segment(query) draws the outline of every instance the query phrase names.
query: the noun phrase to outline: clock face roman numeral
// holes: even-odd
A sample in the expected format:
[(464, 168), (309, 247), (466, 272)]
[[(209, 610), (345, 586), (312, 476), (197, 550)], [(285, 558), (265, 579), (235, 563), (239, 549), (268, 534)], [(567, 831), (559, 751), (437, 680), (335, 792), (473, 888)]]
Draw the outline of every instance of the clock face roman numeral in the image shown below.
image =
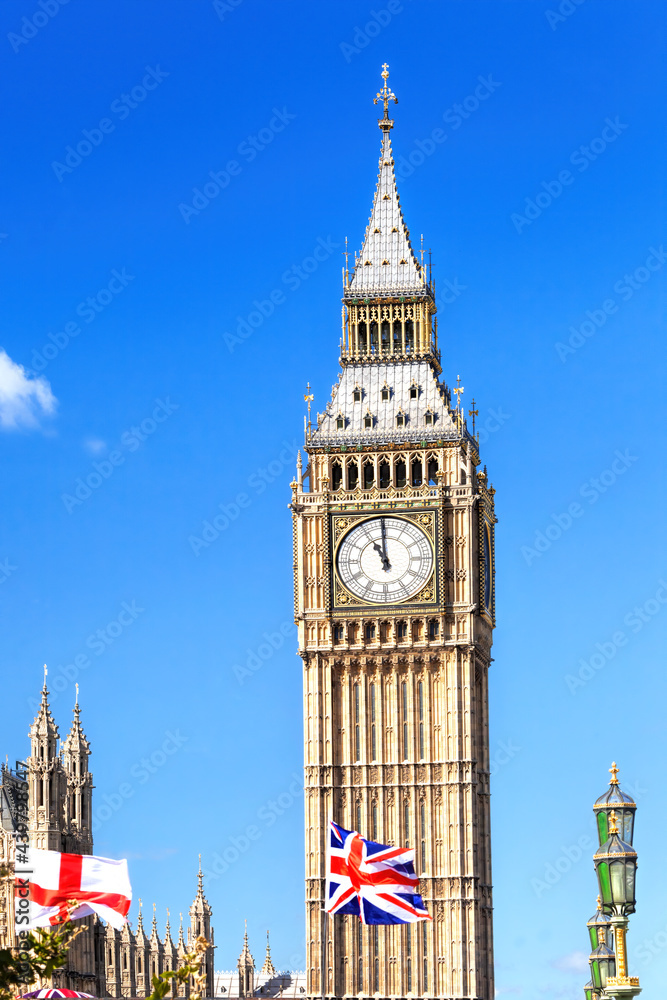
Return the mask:
[(392, 517), (376, 517), (360, 523), (345, 535), (338, 549), (336, 566), (339, 577), (345, 586), (356, 596), (370, 603), (385, 604), (406, 600), (415, 596), (428, 581), (433, 571), (433, 552), (427, 537), (417, 525), (401, 518)]

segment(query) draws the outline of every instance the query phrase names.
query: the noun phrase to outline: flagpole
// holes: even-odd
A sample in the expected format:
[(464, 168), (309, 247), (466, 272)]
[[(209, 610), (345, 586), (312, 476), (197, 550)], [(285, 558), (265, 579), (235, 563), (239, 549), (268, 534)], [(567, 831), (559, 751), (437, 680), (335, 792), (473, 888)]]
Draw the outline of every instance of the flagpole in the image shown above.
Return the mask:
[(329, 934), (329, 914), (323, 906), (322, 911), (323, 915), (322, 920), (322, 965), (320, 971), (320, 988), (322, 995), (322, 1000), (326, 999), (326, 978), (327, 952), (327, 938)]

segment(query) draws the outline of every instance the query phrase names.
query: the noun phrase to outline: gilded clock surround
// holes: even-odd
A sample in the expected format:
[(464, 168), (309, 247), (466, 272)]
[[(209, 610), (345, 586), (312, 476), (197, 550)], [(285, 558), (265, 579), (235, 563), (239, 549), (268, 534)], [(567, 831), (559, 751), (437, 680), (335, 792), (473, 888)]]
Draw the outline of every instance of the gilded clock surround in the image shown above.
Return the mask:
[[(494, 491), (480, 465), (478, 441), (466, 424), (460, 380), (451, 390), (440, 378), (442, 367), (436, 338), (434, 286), (412, 248), (398, 199), (390, 137), (386, 69), (378, 186), (362, 250), (344, 281), (341, 371), (330, 400), (311, 425), (309, 387), (305, 469), (299, 457), (292, 493), (295, 616), (303, 668), (306, 879), (306, 997), (374, 997), (490, 1000), (494, 997), (489, 789), (488, 674), (495, 617), (494, 562)], [(329, 817), (371, 839), (414, 847), (421, 892), (433, 921), (417, 925), (365, 927), (353, 916), (324, 917), (326, 836)], [(385, 515), (414, 521), (427, 535), (434, 554), (434, 575), (414, 598), (394, 604), (366, 604), (340, 584), (335, 557), (344, 535), (362, 521)], [(490, 559), (484, 564), (484, 537), (489, 530)], [(490, 604), (483, 600), (489, 573)]]
[(380, 511), (374, 513), (331, 515), (331, 534), (333, 547), (332, 560), (333, 592), (332, 613), (345, 612), (353, 607), (373, 609), (389, 609), (400, 607), (406, 610), (437, 605), (437, 582), (438, 572), (435, 551), (437, 510), (429, 510), (416, 513), (412, 510), (397, 508), (391, 510), (391, 516), (413, 522), (425, 535), (430, 545), (433, 558), (433, 570), (424, 585), (418, 593), (404, 600), (390, 604), (375, 602), (366, 602), (348, 589), (340, 578), (337, 566), (338, 551), (344, 539), (356, 525), (373, 520), (389, 511)]

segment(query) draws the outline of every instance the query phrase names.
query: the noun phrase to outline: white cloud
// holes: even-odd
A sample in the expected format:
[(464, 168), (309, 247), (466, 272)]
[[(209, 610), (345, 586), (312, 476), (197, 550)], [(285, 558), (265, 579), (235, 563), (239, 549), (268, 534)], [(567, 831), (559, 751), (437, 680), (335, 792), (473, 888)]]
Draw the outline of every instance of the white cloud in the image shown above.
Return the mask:
[(574, 951), (552, 962), (552, 967), (564, 972), (581, 973), (587, 972), (589, 968), (587, 955), (580, 951)]
[(54, 415), (57, 405), (57, 401), (52, 392), (49, 382), (42, 376), (34, 377), (27, 373), (23, 367), (13, 361), (4, 350), (0, 347), (0, 429), (12, 431), (24, 428), (39, 428), (41, 417)]
[(87, 438), (84, 442), (84, 448), (91, 454), (96, 455), (104, 452), (107, 448), (106, 442), (97, 438)]

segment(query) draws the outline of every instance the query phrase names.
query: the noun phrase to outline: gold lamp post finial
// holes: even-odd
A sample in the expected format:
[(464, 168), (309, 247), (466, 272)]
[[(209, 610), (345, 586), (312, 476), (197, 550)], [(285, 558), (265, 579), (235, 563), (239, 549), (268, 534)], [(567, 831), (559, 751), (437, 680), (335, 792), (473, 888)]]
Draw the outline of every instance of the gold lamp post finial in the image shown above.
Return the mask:
[(617, 776), (619, 769), (614, 761), (612, 766), (609, 770), (612, 775), (611, 779), (610, 784), (615, 785), (619, 784)]
[(618, 835), (619, 831), (617, 823), (617, 818), (616, 811), (612, 810), (609, 816), (609, 834), (611, 835), (615, 834)]
[(379, 120), (379, 125), (382, 131), (389, 131), (393, 126), (393, 121), (389, 119), (388, 108), (389, 110), (389, 101), (393, 101), (396, 105), (398, 102), (394, 92), (387, 86), (387, 80), (389, 75), (388, 68), (388, 64), (384, 63), (382, 67), (382, 71), (381, 75), (384, 81), (383, 87), (377, 94), (373, 104), (377, 104), (381, 100), (383, 101), (384, 113), (383, 119)]

